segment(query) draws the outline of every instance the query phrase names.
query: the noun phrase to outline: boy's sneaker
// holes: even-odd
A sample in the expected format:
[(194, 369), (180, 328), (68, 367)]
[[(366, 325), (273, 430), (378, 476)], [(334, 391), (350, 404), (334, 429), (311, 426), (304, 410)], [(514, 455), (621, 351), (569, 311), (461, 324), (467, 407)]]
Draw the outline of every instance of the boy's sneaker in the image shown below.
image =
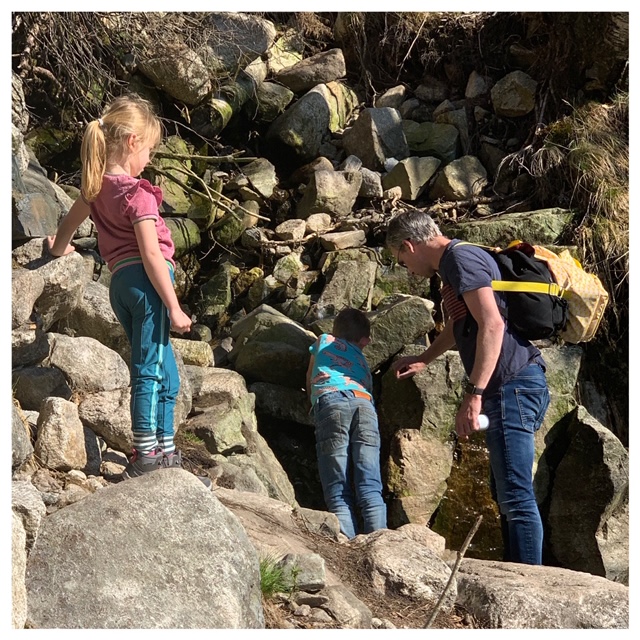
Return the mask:
[(141, 453), (134, 449), (132, 457), (122, 473), (122, 478), (126, 480), (131, 478), (140, 476), (158, 469), (162, 468), (164, 457), (162, 453), (159, 449), (149, 453)]
[[(181, 451), (177, 450), (169, 454), (164, 454), (164, 458), (162, 464), (164, 468), (178, 467), (182, 468), (182, 456)], [(212, 481), (206, 476), (202, 476), (194, 474), (205, 486), (209, 490), (212, 486)]]

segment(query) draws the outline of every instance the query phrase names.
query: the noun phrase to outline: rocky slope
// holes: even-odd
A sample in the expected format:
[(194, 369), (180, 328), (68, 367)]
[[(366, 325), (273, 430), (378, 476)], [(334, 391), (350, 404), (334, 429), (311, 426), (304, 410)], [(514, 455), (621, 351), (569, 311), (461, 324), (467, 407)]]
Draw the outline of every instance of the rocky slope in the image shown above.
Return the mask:
[[(437, 282), (415, 282), (394, 266), (383, 246), (385, 221), (402, 207), (428, 207), (450, 236), (500, 246), (517, 237), (556, 248), (567, 243), (578, 213), (561, 200), (537, 209), (536, 182), (514, 164), (538, 116), (544, 77), (520, 47), (507, 69), (489, 75), (459, 59), (445, 78), (428, 75), (381, 90), (371, 100), (357, 80), (353, 13), (334, 17), (334, 41), (310, 48), (307, 27), (292, 31), (260, 15), (211, 13), (197, 18), (211, 38), (160, 51), (132, 40), (135, 64), (126, 63), (125, 86), (150, 96), (173, 127), (148, 176), (164, 188), (163, 211), (177, 245), (179, 296), (198, 321), (189, 339), (171, 338), (180, 362), (181, 392), (176, 415), (182, 446), (192, 467), (210, 475), (217, 486), (207, 495), (188, 472), (161, 472), (143, 481), (117, 482), (132, 443), (128, 413), (128, 346), (107, 301), (109, 276), (96, 249), (95, 231), (89, 221), (78, 231), (75, 254), (54, 261), (43, 251), (42, 236), (52, 232), (78, 190), (53, 181), (51, 169), (75, 144), (26, 108), (42, 91), (21, 65), (13, 75), (12, 468), (14, 626), (195, 627), (422, 627), (451, 575), (457, 550), (479, 514), (484, 518), (435, 624), (520, 628), (621, 627), (628, 626), (628, 454), (612, 397), (582, 374), (585, 352), (581, 345), (543, 344), (554, 397), (538, 440), (536, 484), (545, 527), (547, 567), (527, 569), (494, 561), (500, 526), (485, 483), (486, 455), (481, 440), (456, 447), (449, 437), (464, 375), (456, 352), (446, 354), (421, 375), (401, 385), (386, 373), (391, 359), (432, 338), (439, 324)], [(304, 409), (304, 376), (310, 343), (347, 304), (369, 312), (374, 338), (366, 354), (375, 374), (390, 530), (346, 542), (338, 535), (336, 519), (322, 510), (313, 457), (313, 432)], [(263, 608), (258, 586), (260, 561), (268, 557), (289, 570), (288, 593)], [(607, 87), (620, 55), (600, 52), (600, 87)], [(171, 614), (154, 608), (172, 588)], [(145, 527), (160, 533), (152, 549), (146, 544)], [(94, 586), (91, 603), (75, 586)], [(123, 567), (145, 567), (123, 575)], [(181, 119), (171, 109), (183, 104)]]

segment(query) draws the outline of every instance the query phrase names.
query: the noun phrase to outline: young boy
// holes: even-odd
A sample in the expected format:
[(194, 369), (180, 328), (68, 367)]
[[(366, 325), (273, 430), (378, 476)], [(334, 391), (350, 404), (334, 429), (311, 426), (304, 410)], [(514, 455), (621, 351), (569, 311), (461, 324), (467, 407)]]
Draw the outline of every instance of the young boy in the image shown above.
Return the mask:
[[(327, 509), (338, 517), (341, 530), (348, 538), (353, 538), (358, 530), (355, 505), (359, 507), (363, 522), (363, 534), (386, 527), (386, 506), (383, 500), (380, 467), (380, 439), (377, 415), (373, 402), (371, 372), (362, 350), (370, 341), (370, 323), (365, 314), (357, 309), (346, 308), (335, 317), (332, 334), (322, 334), (310, 348), (311, 357), (307, 373), (307, 389), (312, 405), (314, 420), (319, 473)], [(355, 501), (352, 487), (352, 481), (355, 488)]]

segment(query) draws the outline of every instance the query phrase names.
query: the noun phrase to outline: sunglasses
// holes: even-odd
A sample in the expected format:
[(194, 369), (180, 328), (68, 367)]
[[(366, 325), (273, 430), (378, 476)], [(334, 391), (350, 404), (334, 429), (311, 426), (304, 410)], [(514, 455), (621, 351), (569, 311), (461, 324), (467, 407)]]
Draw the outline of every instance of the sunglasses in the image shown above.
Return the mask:
[(410, 239), (409, 238), (404, 241), (403, 242), (400, 247), (398, 252), (397, 261), (398, 266), (402, 267), (402, 268), (406, 269), (408, 268), (406, 264), (400, 257), (402, 251), (406, 249), (406, 247), (405, 242), (409, 241), (410, 243)]

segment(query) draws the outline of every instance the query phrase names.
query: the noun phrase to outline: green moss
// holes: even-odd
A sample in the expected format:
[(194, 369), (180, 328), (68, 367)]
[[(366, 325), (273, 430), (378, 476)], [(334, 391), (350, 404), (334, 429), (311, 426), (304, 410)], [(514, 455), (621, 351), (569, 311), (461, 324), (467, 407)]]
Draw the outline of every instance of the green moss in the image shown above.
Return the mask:
[(404, 478), (402, 468), (393, 461), (389, 461), (386, 471), (387, 479), (387, 488), (397, 497), (409, 497), (412, 495)]

